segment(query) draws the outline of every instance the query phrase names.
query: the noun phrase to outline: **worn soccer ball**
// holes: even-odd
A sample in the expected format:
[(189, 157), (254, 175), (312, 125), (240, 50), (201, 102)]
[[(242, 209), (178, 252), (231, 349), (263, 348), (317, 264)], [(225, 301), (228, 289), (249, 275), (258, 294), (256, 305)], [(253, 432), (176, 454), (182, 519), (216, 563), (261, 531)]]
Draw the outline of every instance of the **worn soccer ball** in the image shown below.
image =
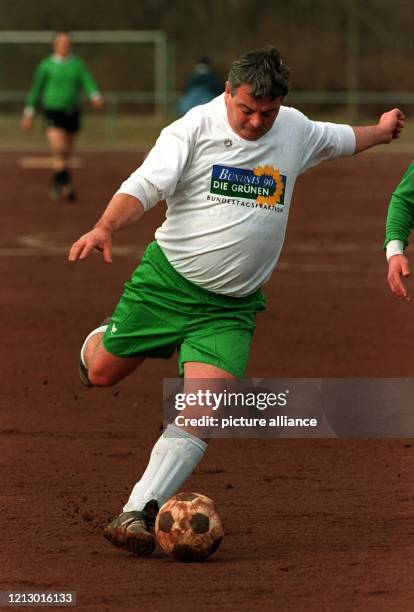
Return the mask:
[(167, 501), (161, 508), (157, 516), (155, 527), (155, 532), (158, 543), (165, 552), (180, 561), (201, 561), (206, 559), (218, 549), (224, 534), (220, 518), (211, 499), (199, 493), (179, 493)]

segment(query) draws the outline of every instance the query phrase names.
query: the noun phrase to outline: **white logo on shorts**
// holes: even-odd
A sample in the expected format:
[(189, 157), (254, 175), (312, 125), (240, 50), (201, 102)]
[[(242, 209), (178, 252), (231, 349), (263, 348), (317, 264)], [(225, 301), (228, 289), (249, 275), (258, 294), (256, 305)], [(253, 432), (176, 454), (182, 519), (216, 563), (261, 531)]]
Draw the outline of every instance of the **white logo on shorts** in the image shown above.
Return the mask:
[(115, 324), (112, 324), (111, 330), (111, 334), (113, 334), (117, 332), (117, 328)]

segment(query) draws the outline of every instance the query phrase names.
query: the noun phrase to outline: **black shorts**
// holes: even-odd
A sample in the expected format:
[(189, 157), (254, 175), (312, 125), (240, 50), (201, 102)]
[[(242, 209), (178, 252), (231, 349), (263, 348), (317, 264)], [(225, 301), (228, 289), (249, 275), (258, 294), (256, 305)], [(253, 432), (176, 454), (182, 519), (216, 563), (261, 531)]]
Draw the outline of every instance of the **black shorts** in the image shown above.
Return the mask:
[(80, 111), (79, 109), (68, 111), (63, 111), (47, 109), (43, 109), (45, 128), (59, 128), (69, 133), (76, 133), (80, 128)]

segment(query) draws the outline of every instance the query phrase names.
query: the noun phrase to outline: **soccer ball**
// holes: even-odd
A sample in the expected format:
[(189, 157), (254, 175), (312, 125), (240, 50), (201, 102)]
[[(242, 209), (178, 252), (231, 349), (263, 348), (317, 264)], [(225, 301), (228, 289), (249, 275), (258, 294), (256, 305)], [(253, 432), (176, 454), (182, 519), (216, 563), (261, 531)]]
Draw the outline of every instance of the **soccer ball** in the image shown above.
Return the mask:
[(201, 561), (206, 559), (218, 549), (224, 534), (221, 520), (215, 509), (213, 500), (203, 495), (196, 493), (179, 493), (167, 501), (161, 508), (157, 516), (155, 527), (155, 532), (158, 543), (165, 552), (180, 561)]

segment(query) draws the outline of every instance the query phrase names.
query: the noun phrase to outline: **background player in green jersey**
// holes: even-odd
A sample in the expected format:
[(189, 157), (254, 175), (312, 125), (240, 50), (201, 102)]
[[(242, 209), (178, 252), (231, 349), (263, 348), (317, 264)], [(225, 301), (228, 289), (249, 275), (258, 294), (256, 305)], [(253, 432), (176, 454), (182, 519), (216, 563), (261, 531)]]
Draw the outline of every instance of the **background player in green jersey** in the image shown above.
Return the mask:
[(409, 267), (408, 262), (404, 254), (404, 250), (408, 243), (408, 238), (411, 231), (414, 227), (414, 162), (412, 162), (406, 171), (397, 187), (393, 193), (389, 205), (386, 226), (386, 238), (385, 242), (387, 259), (389, 264), (388, 281), (391, 290), (396, 296), (405, 301), (411, 301), (401, 278), (409, 276)]
[(81, 102), (80, 98), (82, 91), (86, 91), (94, 107), (100, 109), (103, 105), (103, 99), (91, 74), (82, 60), (71, 53), (71, 40), (69, 34), (65, 32), (58, 32), (55, 36), (53, 42), (53, 54), (42, 60), (36, 69), (33, 83), (28, 95), (22, 121), (22, 129), (31, 130), (36, 106), (40, 103), (44, 116), (47, 137), (53, 156), (54, 173), (49, 189), (50, 196), (54, 201), (61, 197), (73, 201), (76, 197), (68, 168), (69, 160), (73, 150), (76, 134), (80, 127)]

